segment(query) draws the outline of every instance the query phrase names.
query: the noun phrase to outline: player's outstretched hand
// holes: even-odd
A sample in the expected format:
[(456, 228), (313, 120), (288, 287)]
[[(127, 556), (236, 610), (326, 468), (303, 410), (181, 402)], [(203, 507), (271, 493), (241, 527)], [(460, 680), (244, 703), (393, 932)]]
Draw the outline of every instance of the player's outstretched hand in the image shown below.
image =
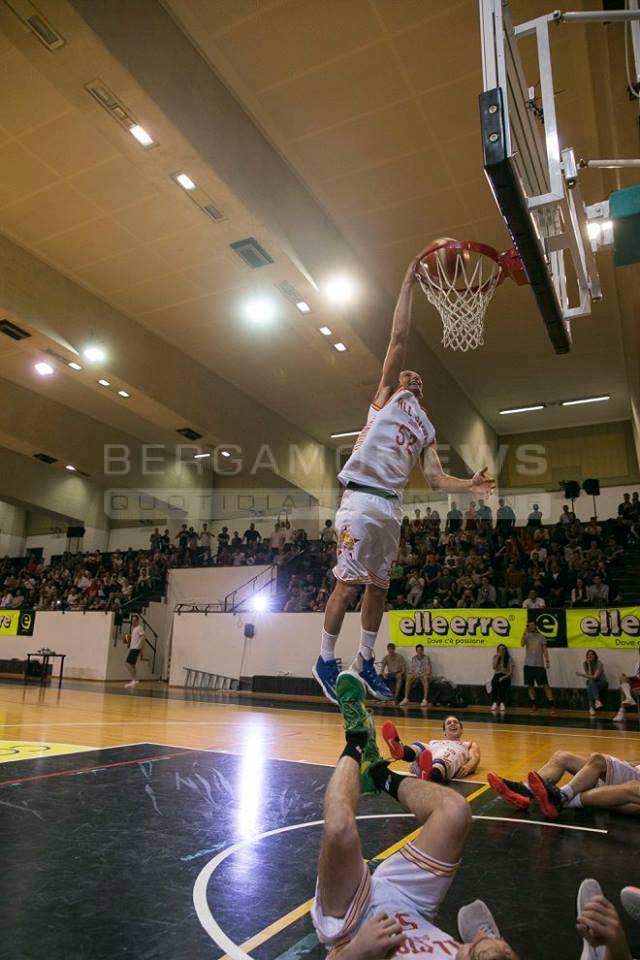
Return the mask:
[(470, 489), (475, 492), (483, 493), (489, 495), (492, 493), (495, 487), (495, 478), (487, 477), (486, 475), (488, 468), (485, 467), (475, 473), (471, 481)]
[(592, 947), (607, 946), (607, 960), (632, 960), (632, 956), (625, 937), (616, 909), (605, 897), (600, 895), (593, 898), (588, 902), (582, 913), (577, 919), (577, 930)]
[(354, 938), (340, 955), (347, 960), (384, 960), (393, 956), (405, 941), (406, 937), (399, 922), (385, 913), (380, 913), (363, 925)]

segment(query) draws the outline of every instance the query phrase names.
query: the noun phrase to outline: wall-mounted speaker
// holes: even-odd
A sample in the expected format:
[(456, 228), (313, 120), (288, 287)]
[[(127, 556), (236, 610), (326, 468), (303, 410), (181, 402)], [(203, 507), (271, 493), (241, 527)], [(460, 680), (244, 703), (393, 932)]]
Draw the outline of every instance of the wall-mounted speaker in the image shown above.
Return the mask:
[(592, 496), (600, 496), (600, 487), (599, 480), (594, 478), (591, 478), (583, 480), (582, 487), (586, 494)]
[(67, 529), (67, 539), (79, 539), (84, 537), (85, 533), (85, 526), (69, 526)]
[(579, 498), (580, 494), (580, 486), (578, 482), (574, 480), (570, 480), (562, 483), (564, 491), (565, 499), (571, 500)]
[(253, 624), (249, 623), (244, 625), (244, 636), (249, 639), (254, 637), (255, 633), (255, 628)]

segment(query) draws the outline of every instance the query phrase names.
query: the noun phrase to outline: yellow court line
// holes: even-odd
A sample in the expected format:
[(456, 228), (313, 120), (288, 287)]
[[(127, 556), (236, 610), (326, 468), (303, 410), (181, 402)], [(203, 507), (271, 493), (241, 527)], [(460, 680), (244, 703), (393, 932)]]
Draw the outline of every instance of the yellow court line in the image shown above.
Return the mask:
[[(313, 898), (307, 901), (274, 922), (240, 945), (240, 949), (247, 952), (259, 946), (277, 934), (309, 912), (313, 903)], [(408, 835), (386, 849), (374, 859), (379, 860), (384, 860), (388, 858), (417, 836), (423, 827), (419, 827)], [(489, 785), (485, 784), (465, 798), (469, 803), (489, 789)], [(232, 960), (228, 955), (224, 955), (220, 960)]]

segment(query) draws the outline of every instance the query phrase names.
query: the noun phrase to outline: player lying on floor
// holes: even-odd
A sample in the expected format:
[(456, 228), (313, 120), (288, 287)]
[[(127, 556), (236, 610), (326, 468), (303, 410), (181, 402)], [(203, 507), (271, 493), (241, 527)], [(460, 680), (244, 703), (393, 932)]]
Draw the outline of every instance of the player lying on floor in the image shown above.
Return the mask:
[[(561, 789), (544, 779), (535, 771), (531, 771), (528, 776), (528, 784), (536, 798), (543, 813), (551, 819), (556, 819), (564, 809), (585, 807), (610, 810), (630, 816), (640, 816), (640, 770), (632, 765), (601, 754), (592, 754), (586, 764)], [(624, 775), (625, 768), (629, 768), (626, 781), (617, 778)], [(614, 766), (618, 766), (618, 776), (613, 772)], [(609, 781), (610, 785), (599, 785), (604, 781)]]
[[(607, 807), (607, 803), (602, 801), (602, 794), (598, 793), (594, 803), (593, 794), (595, 789), (618, 787), (635, 783), (640, 789), (640, 767), (629, 762), (609, 755), (595, 754), (585, 757), (564, 751), (557, 751), (535, 774), (535, 783), (544, 783), (554, 787), (566, 773), (574, 775), (565, 787), (560, 788), (560, 792), (565, 791), (567, 798), (565, 806), (578, 794), (588, 789), (591, 795), (585, 801), (573, 803), (573, 806)], [(508, 802), (519, 809), (528, 809), (534, 799), (538, 796), (531, 787), (531, 774), (526, 782), (505, 779), (490, 771), (487, 778), (492, 790)], [(617, 806), (619, 812), (634, 814), (632, 810), (620, 810), (621, 803), (612, 802), (610, 806)], [(546, 790), (538, 786), (538, 791), (546, 794)], [(619, 796), (603, 794), (606, 802), (607, 797)], [(634, 794), (630, 786), (628, 793)], [(577, 779), (577, 775), (581, 775), (582, 779)], [(574, 786), (577, 780), (578, 789)], [(640, 803), (640, 797), (635, 803)], [(625, 797), (626, 793), (619, 795)]]
[[(460, 795), (440, 785), (397, 774), (380, 755), (377, 749), (374, 722), (364, 706), (366, 689), (359, 676), (347, 671), (339, 674), (335, 686), (336, 697), (344, 722), (346, 744), (326, 789), (323, 828), (316, 893), (311, 912), (318, 938), (338, 960), (381, 960), (397, 955), (420, 954), (434, 960), (519, 960), (511, 947), (501, 938), (494, 919), (485, 904), (477, 900), (459, 910), (458, 924), (462, 946), (454, 937), (435, 926), (433, 922), (455, 876), (472, 822), (470, 807)], [(421, 826), (419, 834), (381, 864), (372, 877), (363, 858), (356, 815), (360, 794), (385, 792), (413, 814)], [(477, 885), (484, 886), (481, 874)]]
[(443, 722), (443, 738), (425, 742), (415, 741), (408, 745), (403, 744), (394, 723), (388, 720), (382, 727), (382, 735), (394, 760), (403, 760), (411, 764), (410, 770), (418, 778), (439, 783), (447, 783), (454, 779), (468, 776), (477, 770), (481, 756), (479, 747), (476, 742), (462, 740), (463, 732), (463, 724), (454, 716), (448, 716)]

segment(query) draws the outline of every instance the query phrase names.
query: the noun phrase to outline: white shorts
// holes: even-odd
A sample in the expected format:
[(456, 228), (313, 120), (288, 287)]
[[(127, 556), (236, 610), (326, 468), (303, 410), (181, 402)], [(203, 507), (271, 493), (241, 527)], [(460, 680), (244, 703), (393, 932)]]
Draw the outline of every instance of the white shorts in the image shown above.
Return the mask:
[(368, 584), (388, 589), (391, 568), (397, 558), (402, 516), (402, 504), (399, 498), (390, 499), (354, 490), (346, 490), (335, 519), (335, 525), (338, 537), (337, 550), (337, 562), (333, 570), (335, 577), (347, 583)]
[(606, 756), (606, 768), (605, 785), (619, 785), (631, 781), (640, 781), (640, 769), (631, 763), (611, 756)]
[(431, 924), (453, 880), (460, 863), (448, 864), (429, 857), (411, 843), (407, 844), (381, 864), (372, 877), (367, 866), (363, 863), (363, 874), (361, 882), (349, 907), (343, 918), (326, 917), (322, 910), (318, 885), (311, 910), (311, 915), (319, 941), (329, 947), (339, 947), (349, 942), (365, 922), (381, 912), (391, 915), (399, 912), (414, 914), (422, 921), (420, 926), (441, 933)]

